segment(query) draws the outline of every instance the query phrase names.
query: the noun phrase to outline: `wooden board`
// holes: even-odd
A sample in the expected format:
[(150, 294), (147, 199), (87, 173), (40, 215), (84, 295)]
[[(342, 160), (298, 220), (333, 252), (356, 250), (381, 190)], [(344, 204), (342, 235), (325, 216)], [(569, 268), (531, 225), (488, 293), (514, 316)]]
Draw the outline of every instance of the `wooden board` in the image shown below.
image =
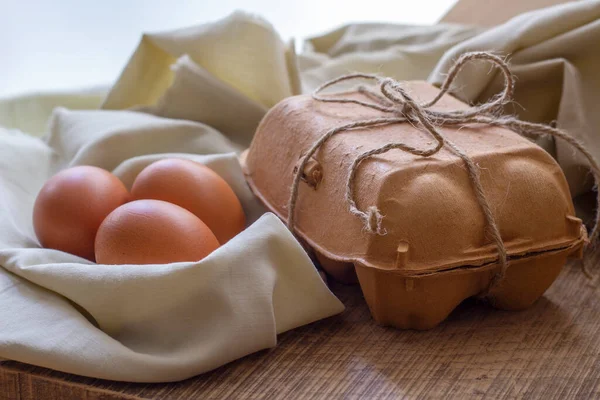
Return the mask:
[(532, 307), (522, 312), (498, 311), (475, 301), (466, 301), (439, 327), (427, 332), (403, 331), (380, 327), (374, 324), (358, 287), (334, 285), (333, 290), (348, 307), (344, 314), (280, 335), (277, 348), (249, 356), (206, 374), (178, 383), (154, 384), (131, 384), (84, 378), (12, 362), (0, 364), (0, 400), (139, 399), (297, 398), (301, 397), (321, 399), (342, 398), (398, 398), (404, 396), (412, 398), (530, 398), (535, 399), (600, 398), (600, 291), (585, 278), (578, 267), (572, 265), (566, 268), (547, 294)]
[(503, 23), (516, 16), (522, 13), (563, 3), (574, 0), (459, 0), (439, 22), (444, 22), (476, 25), (483, 26), (493, 26)]

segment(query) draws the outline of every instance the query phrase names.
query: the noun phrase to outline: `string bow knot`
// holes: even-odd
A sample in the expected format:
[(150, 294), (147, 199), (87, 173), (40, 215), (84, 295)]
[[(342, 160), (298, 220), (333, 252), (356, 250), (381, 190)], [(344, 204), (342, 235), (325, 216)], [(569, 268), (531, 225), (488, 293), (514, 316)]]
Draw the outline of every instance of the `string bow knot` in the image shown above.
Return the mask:
[[(437, 127), (460, 127), (472, 124), (482, 124), (504, 127), (528, 138), (535, 138), (547, 135), (563, 139), (585, 156), (597, 186), (600, 181), (600, 169), (594, 158), (579, 141), (566, 132), (548, 125), (522, 121), (513, 116), (503, 114), (504, 106), (513, 100), (514, 78), (506, 61), (498, 56), (488, 52), (472, 52), (461, 55), (449, 70), (448, 74), (437, 95), (430, 102), (420, 103), (411, 97), (402, 83), (386, 77), (359, 73), (341, 76), (325, 83), (315, 90), (312, 95), (314, 100), (327, 103), (348, 103), (355, 104), (382, 112), (383, 116), (366, 120), (354, 121), (331, 129), (322, 135), (301, 158), (294, 174), (288, 206), (288, 227), (293, 233), (295, 224), (295, 209), (302, 172), (307, 162), (324, 142), (337, 133), (359, 129), (408, 122), (431, 135), (435, 144), (426, 148), (417, 148), (401, 142), (393, 142), (360, 154), (353, 162), (349, 170), (345, 196), (350, 212), (363, 221), (365, 231), (372, 234), (385, 235), (384, 217), (376, 206), (369, 206), (365, 212), (358, 208), (354, 199), (355, 176), (360, 164), (366, 159), (386, 152), (393, 149), (398, 149), (417, 156), (429, 157), (437, 153), (445, 146), (464, 161), (477, 200), (486, 222), (486, 232), (497, 248), (500, 268), (491, 281), (488, 291), (504, 278), (508, 264), (508, 258), (505, 246), (480, 180), (480, 169), (465, 152), (438, 131)], [(462, 110), (441, 111), (431, 109), (449, 90), (452, 83), (464, 65), (475, 60), (482, 60), (490, 62), (502, 72), (504, 79), (503, 91), (485, 103)], [(359, 86), (358, 90), (368, 101), (345, 97), (324, 96), (320, 94), (323, 90), (340, 82), (357, 79), (365, 79), (377, 82), (378, 92), (364, 86)], [(596, 215), (595, 224), (590, 235), (589, 244), (595, 245), (599, 237), (600, 209)], [(584, 263), (584, 272), (588, 273)]]

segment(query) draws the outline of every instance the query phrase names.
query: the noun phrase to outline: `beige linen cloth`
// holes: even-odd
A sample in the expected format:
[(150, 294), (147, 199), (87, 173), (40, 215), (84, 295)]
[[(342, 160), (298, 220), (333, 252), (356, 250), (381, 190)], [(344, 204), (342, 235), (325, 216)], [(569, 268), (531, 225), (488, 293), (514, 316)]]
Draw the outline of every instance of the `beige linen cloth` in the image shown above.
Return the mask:
[[(507, 111), (518, 115), (522, 119), (538, 122), (552, 123), (569, 132), (582, 141), (593, 155), (600, 159), (600, 1), (575, 1), (519, 15), (506, 23), (459, 44), (446, 53), (431, 75), (431, 81), (439, 86), (444, 78), (444, 74), (459, 55), (467, 51), (482, 50), (492, 50), (509, 57), (516, 78), (515, 104), (509, 107)], [(539, 143), (555, 156), (565, 173), (574, 197), (590, 190), (593, 182), (585, 160), (563, 141), (546, 140)], [(485, 101), (501, 90), (503, 83), (499, 73), (491, 73), (488, 64), (470, 65), (456, 80), (457, 87), (461, 89), (458, 96), (469, 102)]]
[[(276, 334), (343, 311), (343, 305), (330, 293), (302, 248), (274, 215), (264, 212), (247, 187), (234, 151), (238, 147), (213, 128), (194, 122), (168, 119), (130, 111), (70, 111), (59, 109), (54, 112), (49, 136), (43, 141), (15, 131), (0, 132), (0, 266), (0, 357), (21, 361), (73, 373), (107, 379), (146, 382), (179, 380), (206, 371), (253, 352), (276, 345)], [(37, 192), (46, 179), (60, 168), (82, 164), (95, 165), (113, 171), (129, 188), (138, 172), (151, 162), (169, 156), (190, 158), (208, 165), (229, 182), (240, 199), (250, 222), (247, 229), (200, 262), (165, 265), (123, 266), (98, 265), (62, 252), (39, 248), (31, 223), (32, 206)]]
[[(178, 380), (199, 374), (256, 351), (276, 346), (277, 334), (341, 312), (344, 306), (327, 288), (304, 250), (278, 218), (264, 211), (247, 187), (236, 155), (249, 143), (253, 128), (266, 109), (293, 92), (286, 57), (286, 47), (269, 25), (255, 18), (236, 13), (232, 18), (193, 30), (145, 37), (124, 73), (105, 100), (107, 109), (146, 105), (155, 107), (156, 113), (185, 119), (168, 118), (135, 111), (55, 109), (47, 133), (41, 140), (15, 129), (0, 129), (0, 347), (0, 357), (82, 375), (115, 380), (153, 382)], [(35, 197), (46, 180), (60, 169), (76, 165), (95, 165), (114, 172), (129, 188), (137, 174), (152, 161), (171, 156), (191, 158), (208, 165), (228, 181), (240, 199), (248, 218), (249, 228), (199, 262), (158, 265), (97, 265), (66, 253), (40, 248), (32, 227), (32, 210)], [(29, 122), (27, 116), (43, 115), (54, 100), (62, 101), (61, 95), (44, 98), (13, 99), (0, 107), (8, 126), (37, 128), (38, 122)], [(81, 108), (98, 100), (93, 93), (82, 95)], [(175, 51), (174, 56), (157, 46)], [(183, 54), (190, 55), (174, 63)]]

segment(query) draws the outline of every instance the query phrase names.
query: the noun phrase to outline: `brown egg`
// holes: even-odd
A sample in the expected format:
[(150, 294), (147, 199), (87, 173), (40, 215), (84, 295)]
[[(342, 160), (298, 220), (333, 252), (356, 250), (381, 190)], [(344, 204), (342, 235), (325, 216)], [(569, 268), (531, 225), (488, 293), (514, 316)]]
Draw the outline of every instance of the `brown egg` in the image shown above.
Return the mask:
[(158, 264), (189, 261), (198, 261), (205, 257), (219, 247), (219, 243), (210, 229), (195, 215), (181, 207), (170, 203), (154, 200), (138, 200), (126, 204), (116, 209), (104, 220), (99, 229), (96, 238), (96, 261), (101, 264)]
[(118, 207), (128, 201), (130, 195), (121, 181), (115, 176), (106, 170), (91, 166), (78, 166), (61, 171), (46, 182), (39, 193), (34, 204), (33, 221), (35, 232), (42, 246), (48, 248), (64, 251), (94, 261), (94, 242), (97, 230), (105, 217)]
[(223, 178), (206, 166), (189, 160), (177, 159), (166, 159), (155, 162), (147, 167), (137, 176), (132, 187), (131, 192), (134, 199), (153, 199), (166, 201), (180, 206), (193, 213), (205, 223), (214, 233), (221, 244), (225, 243), (244, 229), (246, 220), (241, 204), (232, 189)]

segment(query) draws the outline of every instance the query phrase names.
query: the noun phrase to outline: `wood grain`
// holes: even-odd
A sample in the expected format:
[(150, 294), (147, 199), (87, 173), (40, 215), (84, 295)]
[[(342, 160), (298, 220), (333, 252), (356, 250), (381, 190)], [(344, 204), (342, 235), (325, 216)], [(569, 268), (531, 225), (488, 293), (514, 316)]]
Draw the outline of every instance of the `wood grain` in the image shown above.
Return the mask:
[(206, 374), (178, 383), (152, 384), (129, 384), (80, 377), (13, 362), (6, 362), (0, 366), (0, 399), (138, 399), (303, 398), (325, 399), (340, 398), (460, 398), (537, 399), (600, 398), (600, 291), (587, 280), (576, 266), (568, 266), (545, 296), (529, 309), (521, 312), (500, 311), (474, 301), (466, 301), (443, 323), (433, 330), (424, 332), (395, 330), (378, 326), (373, 322), (358, 287), (334, 285), (332, 289), (348, 307), (344, 314), (280, 335), (277, 348), (249, 356)]

